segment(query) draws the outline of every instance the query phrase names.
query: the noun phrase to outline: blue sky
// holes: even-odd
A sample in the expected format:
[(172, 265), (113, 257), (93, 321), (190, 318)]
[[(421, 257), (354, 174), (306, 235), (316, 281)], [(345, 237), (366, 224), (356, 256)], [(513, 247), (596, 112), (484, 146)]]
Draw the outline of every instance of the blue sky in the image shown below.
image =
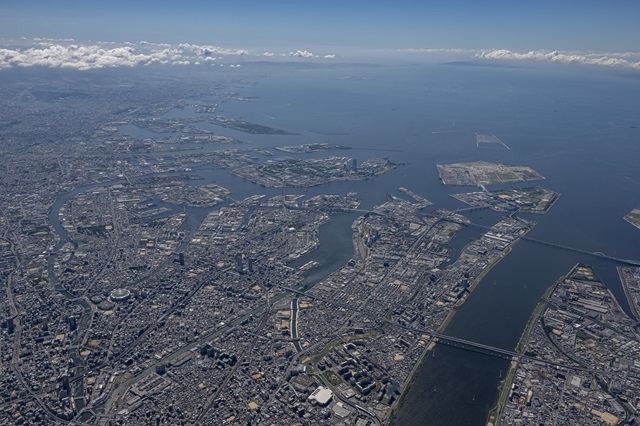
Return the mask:
[(370, 0), (276, 1), (230, 0), (224, 1), (121, 1), (55, 1), (3, 0), (0, 4), (0, 38), (28, 37), (72, 38), (82, 41), (145, 41), (170, 43), (189, 42), (250, 49), (310, 49), (321, 47), (341, 49), (461, 48), (474, 49), (501, 48), (522, 51), (541, 49), (588, 51), (638, 51), (640, 40), (640, 0), (581, 0), (495, 1), (463, 0), (414, 2), (401, 0), (395, 2)]

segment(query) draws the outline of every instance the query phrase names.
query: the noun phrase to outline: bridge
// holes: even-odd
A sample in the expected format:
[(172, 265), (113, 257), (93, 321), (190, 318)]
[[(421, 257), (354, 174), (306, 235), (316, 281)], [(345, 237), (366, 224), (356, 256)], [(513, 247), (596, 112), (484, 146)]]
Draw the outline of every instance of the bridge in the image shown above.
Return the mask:
[(640, 266), (640, 261), (616, 258), (616, 257), (607, 255), (599, 251), (591, 252), (584, 250), (566, 246), (532, 238), (531, 237), (523, 236), (521, 239), (540, 244), (552, 247), (575, 252), (578, 253), (600, 258), (616, 262), (633, 266)]
[(567, 365), (551, 361), (541, 359), (514, 351), (492, 346), (452, 336), (427, 330), (422, 330), (415, 328), (401, 325), (389, 320), (385, 320), (388, 324), (414, 332), (429, 335), (436, 339), (436, 343), (471, 351), (477, 352), (483, 354), (509, 360), (516, 359), (525, 359), (563, 368), (588, 371), (590, 369), (579, 366)]
[(513, 359), (526, 359), (548, 365), (569, 369), (586, 371), (590, 371), (589, 368), (578, 366), (568, 365), (551, 361), (540, 359), (536, 357), (516, 352), (474, 342), (437, 333), (433, 336), (438, 338), (437, 343), (446, 345), (462, 349), (476, 352), (491, 356), (497, 357), (510, 360)]
[[(607, 255), (599, 251), (592, 252), (585, 250), (537, 239), (525, 235), (520, 237), (520, 239), (547, 246), (590, 256), (600, 258), (611, 261), (632, 266), (640, 266), (640, 261), (635, 260), (623, 259)], [(485, 230), (489, 230), (492, 228), (471, 222), (466, 223), (457, 221), (451, 217), (444, 219), (465, 226), (471, 226)], [(486, 207), (471, 207), (457, 210), (452, 212), (461, 214), (466, 212), (488, 208)]]

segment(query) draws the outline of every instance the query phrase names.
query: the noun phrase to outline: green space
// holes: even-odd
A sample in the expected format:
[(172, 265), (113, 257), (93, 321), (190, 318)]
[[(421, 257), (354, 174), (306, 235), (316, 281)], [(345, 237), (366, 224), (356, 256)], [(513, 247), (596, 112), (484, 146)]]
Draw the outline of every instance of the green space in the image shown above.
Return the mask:
[(322, 373), (324, 377), (328, 380), (331, 385), (335, 386), (339, 385), (342, 381), (342, 379), (334, 372), (330, 370), (327, 370)]
[(487, 422), (487, 425), (491, 424), (492, 425), (496, 424), (497, 419), (499, 415), (503, 405), (505, 404), (508, 397), (511, 386), (517, 367), (515, 363), (512, 363), (506, 378), (502, 383), (497, 405), (490, 411)]

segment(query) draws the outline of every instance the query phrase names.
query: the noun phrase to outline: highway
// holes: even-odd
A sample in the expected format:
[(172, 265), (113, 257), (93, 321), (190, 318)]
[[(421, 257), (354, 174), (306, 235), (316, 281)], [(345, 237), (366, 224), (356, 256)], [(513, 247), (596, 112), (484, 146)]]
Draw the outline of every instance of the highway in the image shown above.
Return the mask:
[(633, 266), (640, 266), (640, 261), (622, 259), (607, 255), (601, 252), (591, 252), (584, 250), (561, 245), (559, 244), (553, 243), (524, 236), (522, 239), (536, 243), (579, 253), (601, 258), (612, 261)]
[[(541, 240), (526, 236), (521, 236), (520, 239), (552, 247), (600, 258), (632, 266), (640, 266), (640, 261), (636, 260), (623, 259), (607, 255), (599, 251), (593, 252), (581, 249)], [(490, 228), (482, 225), (470, 222), (468, 223), (459, 222), (452, 218), (447, 218), (447, 220), (463, 225), (467, 225), (486, 230), (489, 230)], [(489, 207), (470, 207), (454, 211), (454, 213), (461, 213), (488, 208)]]

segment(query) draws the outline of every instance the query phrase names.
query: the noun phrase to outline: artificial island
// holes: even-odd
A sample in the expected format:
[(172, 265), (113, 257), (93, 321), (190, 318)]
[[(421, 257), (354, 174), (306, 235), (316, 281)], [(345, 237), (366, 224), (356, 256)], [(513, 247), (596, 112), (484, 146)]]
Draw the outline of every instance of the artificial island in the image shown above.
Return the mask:
[(544, 177), (534, 170), (529, 167), (523, 166), (509, 166), (501, 164), (480, 161), (475, 162), (447, 164), (443, 165), (437, 165), (438, 170), (442, 183), (448, 185), (466, 185), (475, 186), (524, 181), (545, 179)]
[(626, 215), (624, 217), (625, 220), (634, 226), (638, 228), (640, 228), (640, 208), (635, 208), (637, 209), (634, 209)]

